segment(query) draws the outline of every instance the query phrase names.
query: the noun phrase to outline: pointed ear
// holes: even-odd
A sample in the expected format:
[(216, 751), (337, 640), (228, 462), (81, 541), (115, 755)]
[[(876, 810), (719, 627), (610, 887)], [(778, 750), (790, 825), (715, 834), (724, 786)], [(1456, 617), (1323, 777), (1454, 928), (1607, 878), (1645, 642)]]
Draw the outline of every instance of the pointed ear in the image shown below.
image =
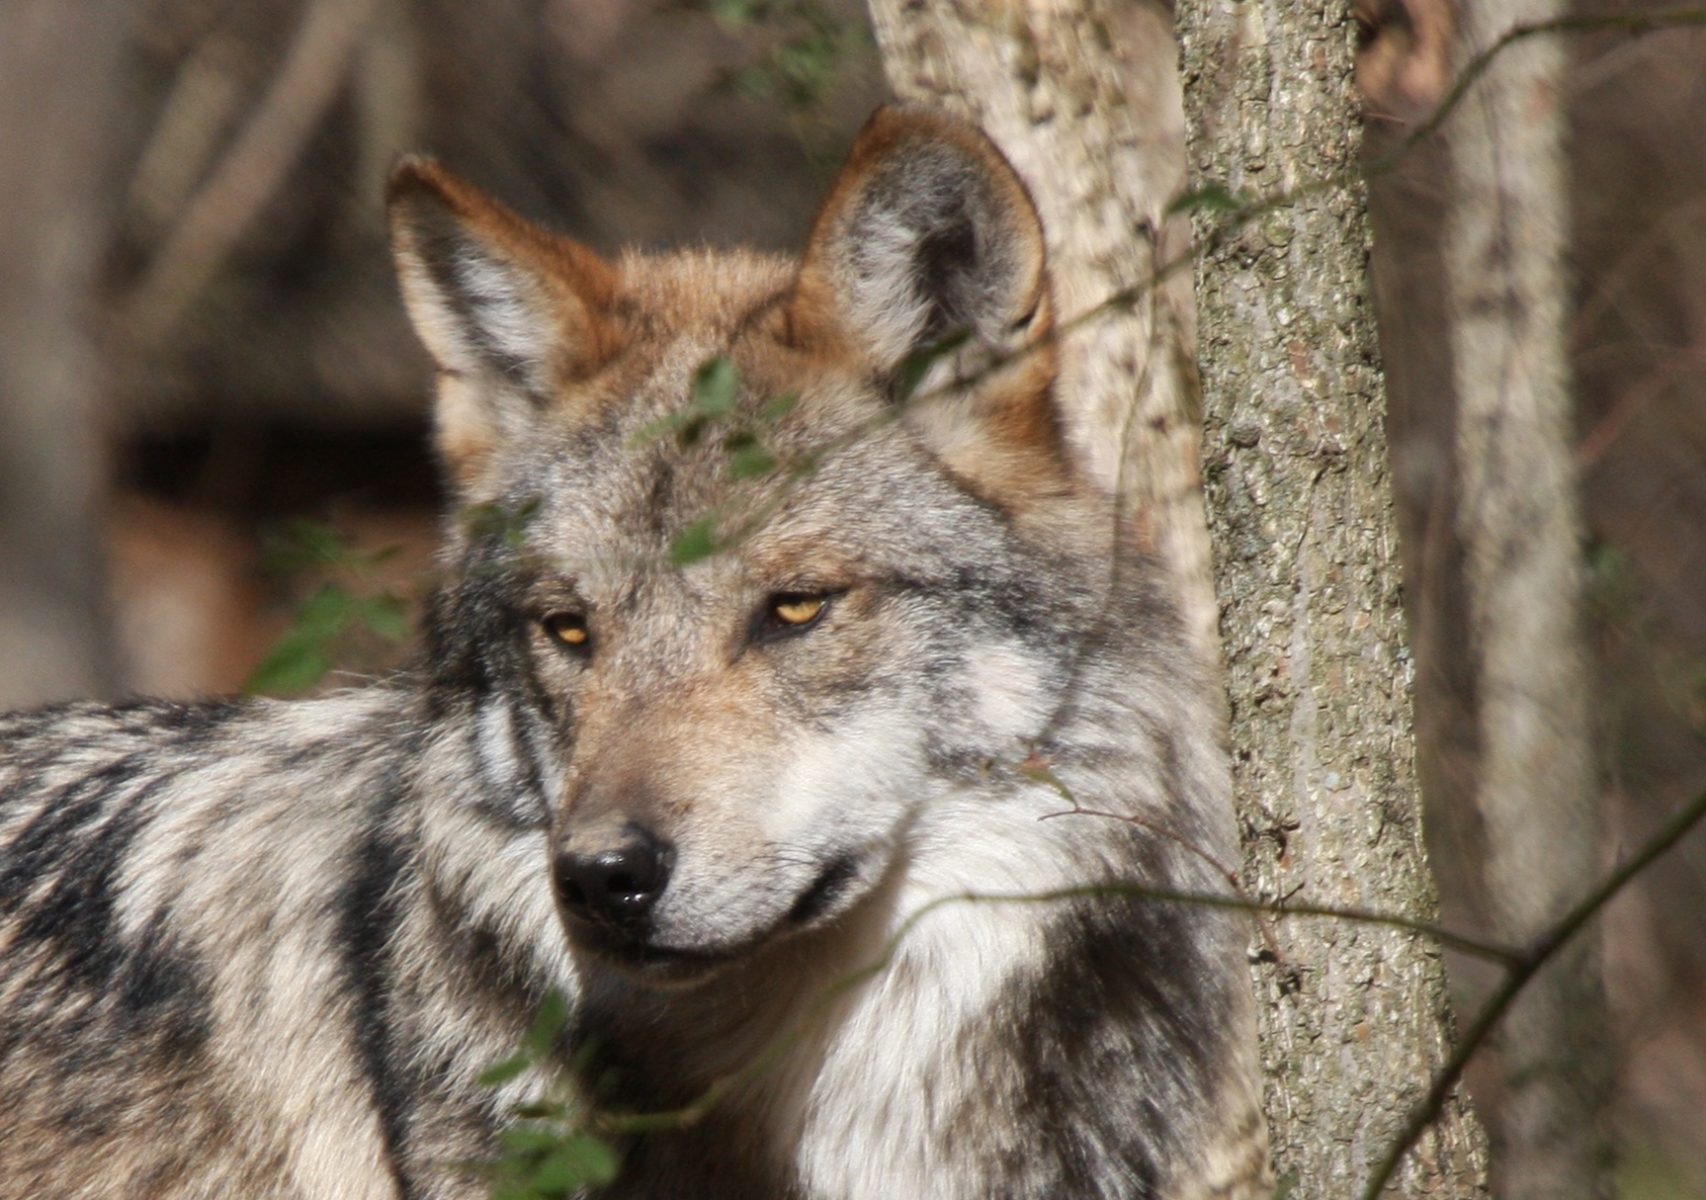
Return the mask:
[(879, 109), (865, 126), (813, 227), (796, 292), (795, 319), (809, 328), (828, 325), (862, 349), (878, 370), (892, 371), (916, 350), (948, 334), (964, 331), (989, 346), (1012, 346), (1014, 335), (1046, 320), (1045, 248), (1040, 220), (1024, 185), (993, 143), (977, 128), (939, 113), (907, 107)]
[(394, 254), (405, 303), (415, 328), (440, 370), (438, 425), (440, 449), (453, 476), (466, 488), (492, 449), (547, 403), (562, 381), (588, 374), (614, 352), (612, 327), (605, 318), (615, 287), (615, 272), (592, 251), (531, 224), (430, 159), (411, 156), (394, 169), (387, 193)]

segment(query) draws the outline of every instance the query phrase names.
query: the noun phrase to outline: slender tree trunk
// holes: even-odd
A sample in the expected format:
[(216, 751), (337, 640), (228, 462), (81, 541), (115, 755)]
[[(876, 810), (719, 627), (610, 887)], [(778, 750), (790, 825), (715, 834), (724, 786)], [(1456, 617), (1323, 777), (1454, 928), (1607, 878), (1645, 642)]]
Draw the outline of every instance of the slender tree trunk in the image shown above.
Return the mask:
[(104, 490), (104, 413), (96, 401), (101, 389), (101, 341), (91, 328), (91, 299), (102, 249), (108, 242), (111, 151), (106, 115), (116, 110), (119, 53), (131, 8), (120, 0), (16, 0), (0, 9), (0, 190), (9, 211), (0, 226), (0, 708), (109, 691), (116, 680), (105, 612), (99, 519)]
[[(1459, 528), (1465, 546), (1482, 749), (1477, 794), (1487, 838), (1486, 888), (1501, 935), (1514, 945), (1531, 942), (1564, 913), (1598, 872), (1596, 794), (1588, 703), (1593, 690), (1580, 624), (1583, 573), (1570, 434), (1570, 380), (1565, 343), (1565, 241), (1568, 229), (1561, 88), (1566, 53), (1556, 38), (1531, 38), (1502, 52), (1465, 104), (1451, 134), (1457, 201), (1447, 249), (1453, 301), (1452, 334), (1458, 398)], [(1494, 1131), (1500, 1195), (1522, 1200), (1582, 1200), (1609, 1195), (1604, 1112), (1608, 1079), (1605, 1004), (1598, 968), (1598, 938), (1589, 931), (1559, 953), (1511, 1009), (1499, 1044), (1504, 1097)], [(1463, 10), (1463, 58), (1491, 43), (1513, 23), (1553, 20), (1566, 12), (1561, 0), (1511, 0), (1500, 6), (1470, 5)]]
[[(1208, 498), (1231, 700), (1235, 780), (1245, 832), (1247, 881), (1261, 895), (1432, 919), (1437, 904), (1425, 861), (1411, 727), (1411, 665), (1405, 641), (1383, 417), (1384, 398), (1367, 275), (1368, 232), (1363, 189), (1350, 182), (1275, 208), (1215, 243), (1197, 264)], [(1453, 1030), (1439, 949), (1416, 935), (1338, 919), (1274, 921), (1273, 942), (1257, 963), (1269, 1127), (1283, 1195), (1357, 1197), (1450, 1054)], [(1361, 125), (1352, 74), (1353, 25), (1349, 5), (1336, 0), (1179, 0), (1192, 186), (1221, 185), (1241, 197), (1266, 196), (1349, 171), (1358, 161)], [(1405, 1163), (1389, 1195), (1468, 1197), (1486, 1192), (1483, 1136), (1464, 1102), (1455, 1098)], [(1221, 217), (1202, 215), (1197, 233), (1209, 239)]]

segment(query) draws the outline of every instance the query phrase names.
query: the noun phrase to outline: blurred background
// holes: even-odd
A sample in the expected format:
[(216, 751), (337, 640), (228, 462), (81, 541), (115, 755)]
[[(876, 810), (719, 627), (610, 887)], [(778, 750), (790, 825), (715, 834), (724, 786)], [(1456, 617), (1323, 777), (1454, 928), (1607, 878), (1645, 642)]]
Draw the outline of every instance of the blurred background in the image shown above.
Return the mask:
[[(844, 0), (9, 0), (0, 11), (0, 706), (23, 706), (69, 696), (308, 690), (382, 673), (406, 658), (411, 618), (433, 581), (438, 479), (426, 443), (430, 371), (404, 320), (390, 270), (380, 197), (387, 168), (402, 151), (428, 150), (514, 207), (598, 247), (744, 242), (785, 250), (799, 244), (827, 179), (884, 87), (862, 8)], [(1571, 87), (1578, 460), (1588, 521), (1610, 862), (1706, 785), (1706, 31), (1575, 37)], [(1470, 796), (1476, 729), (1453, 510), (1453, 400), (1439, 244), (1450, 195), (1449, 162), (1437, 138), (1372, 180), (1376, 283), (1387, 368), (1431, 846), (1449, 924), (1479, 928), (1478, 837)], [(1706, 837), (1695, 833), (1608, 912), (1607, 967), (1622, 1065), (1619, 1112), (1630, 1195), (1706, 1198)], [(1361, 0), (1361, 70), (1371, 159), (1404, 137), (1450, 86), (1451, 0)], [(1454, 962), (1459, 1000), (1471, 1003), (1488, 980)]]

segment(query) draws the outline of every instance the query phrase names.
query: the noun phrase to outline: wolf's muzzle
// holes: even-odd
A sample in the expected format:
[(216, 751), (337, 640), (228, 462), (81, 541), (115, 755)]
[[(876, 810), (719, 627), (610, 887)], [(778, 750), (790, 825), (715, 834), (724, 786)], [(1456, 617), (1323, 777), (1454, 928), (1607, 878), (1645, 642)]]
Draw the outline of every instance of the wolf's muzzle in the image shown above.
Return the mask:
[(674, 867), (674, 847), (639, 825), (629, 824), (619, 844), (588, 851), (564, 850), (553, 863), (553, 878), (562, 906), (571, 917), (626, 933), (637, 932), (667, 885)]

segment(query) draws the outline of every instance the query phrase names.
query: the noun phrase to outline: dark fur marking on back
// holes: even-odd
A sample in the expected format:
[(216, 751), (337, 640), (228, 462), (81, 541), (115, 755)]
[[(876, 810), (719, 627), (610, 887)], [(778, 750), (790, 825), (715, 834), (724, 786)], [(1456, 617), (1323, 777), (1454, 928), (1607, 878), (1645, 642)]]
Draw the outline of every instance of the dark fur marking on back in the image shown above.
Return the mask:
[(196, 957), (174, 943), (168, 931), (169, 914), (164, 910), (156, 913), (141, 938), (128, 955), (114, 991), (115, 1015), (128, 1033), (153, 1035), (158, 1048), (171, 1058), (191, 1058), (203, 1048), (211, 1034), (213, 1023), (211, 995), (205, 970)]
[[(164, 781), (158, 779), (135, 794), (94, 832), (68, 839), (47, 892), (28, 907), (16, 928), (17, 939), (54, 948), (57, 952), (56, 973), (63, 986), (78, 986), (104, 992), (124, 959), (124, 946), (114, 927), (114, 887), (123, 858), (145, 823), (140, 804)], [(122, 783), (109, 780), (84, 802), (100, 812)], [(7, 897), (6, 909), (16, 909), (21, 887)], [(47, 852), (33, 856), (38, 869), (46, 866)]]
[(395, 886), (404, 867), (404, 856), (384, 825), (400, 798), (395, 779), (371, 811), (369, 828), (352, 863), (352, 873), (339, 899), (341, 944), (345, 952), (345, 984), (355, 1000), (353, 1031), (359, 1059), (367, 1074), (381, 1126), (387, 1168), (403, 1200), (410, 1200), (418, 1194), (405, 1168), (411, 1096), (409, 1087), (394, 1068), (399, 1059), (393, 1050), (387, 981), (390, 975), (390, 948), (401, 914)]
[[(122, 757), (63, 784), (40, 803), (37, 813), (16, 833), (7, 849), (8, 864), (0, 873), (0, 913), (15, 912), (30, 886), (64, 856), (74, 851), (81, 830), (99, 817), (116, 790), (140, 777), (149, 759), (145, 752)], [(27, 793), (28, 788), (18, 788), (19, 793)]]

